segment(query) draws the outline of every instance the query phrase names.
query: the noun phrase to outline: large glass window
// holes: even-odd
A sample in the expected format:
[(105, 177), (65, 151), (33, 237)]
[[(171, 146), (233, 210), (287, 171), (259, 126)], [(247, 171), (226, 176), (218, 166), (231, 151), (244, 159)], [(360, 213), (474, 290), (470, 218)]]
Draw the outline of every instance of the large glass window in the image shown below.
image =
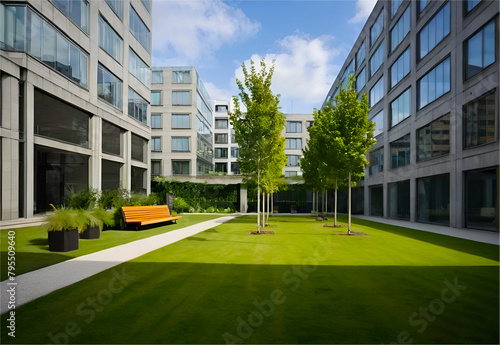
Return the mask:
[(120, 183), (122, 179), (121, 173), (123, 165), (124, 164), (120, 163), (102, 159), (101, 184), (101, 188), (103, 191), (114, 190), (120, 188)]
[(450, 213), (450, 197), (449, 174), (439, 176), (417, 179), (417, 221), (422, 222), (449, 225)]
[(133, 166), (131, 166), (131, 191), (142, 193), (146, 192), (147, 171), (146, 169)]
[(172, 174), (175, 175), (189, 175), (190, 173), (190, 162), (188, 161), (172, 161)]
[(215, 163), (215, 170), (216, 172), (225, 173), (227, 174), (228, 170), (228, 163)]
[(300, 138), (286, 138), (285, 145), (285, 149), (296, 149), (301, 150), (302, 148), (302, 139)]
[(450, 91), (451, 75), (450, 56), (430, 71), (418, 81), (419, 99), (418, 108), (420, 109), (437, 99), (446, 93)]
[(450, 6), (449, 1), (441, 8), (427, 24), (418, 34), (419, 46), (419, 54), (418, 56), (420, 60), (424, 57), (450, 33)]
[(393, 51), (403, 40), (410, 31), (411, 23), (411, 15), (410, 10), (411, 6), (408, 6), (407, 8), (396, 24), (391, 31), (391, 51)]
[(53, 208), (49, 204), (57, 205), (61, 205), (72, 193), (88, 189), (89, 185), (89, 156), (84, 155), (72, 152), (49, 148), (37, 145), (34, 145), (34, 213), (40, 213), (48, 211)]
[(151, 51), (151, 41), (150, 32), (135, 10), (131, 4), (130, 7), (130, 14), (129, 18), (130, 22), (130, 30), (134, 36), (145, 49), (149, 52)]
[(410, 59), (410, 47), (408, 47), (398, 58), (391, 67), (391, 88), (393, 87), (407, 75), (409, 74), (411, 68)]
[(497, 169), (492, 168), (484, 170), (465, 172), (465, 181), (466, 185), (465, 196), (465, 219), (466, 227), (485, 230), (499, 231), (498, 218), (499, 220), (498, 197), (497, 195), (498, 191)]
[(370, 151), (369, 157), (370, 161), (369, 172), (370, 176), (384, 171), (384, 148), (382, 147), (380, 148), (375, 150), (371, 152)]
[(382, 217), (383, 215), (383, 204), (384, 206), (383, 197), (383, 186), (372, 186), (369, 188), (370, 194), (370, 214), (371, 216), (375, 216)]
[(370, 95), (369, 99), (370, 103), (370, 107), (374, 105), (380, 101), (383, 98), (384, 94), (384, 77), (382, 76), (377, 82), (370, 90)]
[(231, 158), (239, 158), (239, 147), (231, 147)]
[(356, 55), (356, 68), (359, 68), (365, 59), (366, 54), (365, 43), (366, 42), (363, 42), (360, 47)]
[(464, 3), (465, 14), (468, 14), (475, 6), (479, 4), (481, 0), (465, 0)]
[(98, 85), (97, 89), (98, 97), (106, 101), (117, 108), (122, 109), (122, 81), (115, 76), (108, 70), (100, 64), (98, 64)]
[(205, 100), (198, 91), (197, 93), (197, 107), (200, 112), (206, 120), (212, 127), (213, 123), (213, 119), (211, 106), (210, 108), (207, 104), (211, 104), (209, 97), (206, 102)]
[(227, 129), (228, 127), (228, 120), (226, 119), (216, 119), (215, 122), (215, 128), (218, 129)]
[(228, 142), (228, 134), (220, 133), (216, 133), (214, 134), (215, 140), (215, 144), (227, 144)]
[(410, 220), (410, 180), (400, 182), (388, 184), (388, 197), (389, 205), (388, 214), (389, 218), (398, 219), (403, 219)]
[(374, 133), (374, 137), (378, 136), (378, 135), (383, 133), (384, 129), (384, 114), (383, 109), (369, 120), (375, 123)]
[(172, 83), (191, 83), (191, 68), (173, 67), (172, 70)]
[(418, 13), (420, 13), (424, 10), (428, 3), (428, 0), (418, 0)]
[(160, 113), (152, 113), (151, 116), (151, 128), (156, 129), (161, 129), (162, 127), (162, 114)]
[(140, 82), (149, 87), (150, 85), (150, 77), (151, 73), (150, 69), (146, 63), (129, 47), (129, 70)]
[(391, 168), (393, 169), (401, 167), (410, 164), (410, 133), (401, 138), (390, 143), (391, 155)]
[(190, 151), (189, 142), (190, 138), (188, 137), (172, 137), (172, 151), (176, 152), (188, 152)]
[(409, 88), (391, 103), (391, 127), (396, 125), (411, 115), (411, 88)]
[(131, 156), (132, 160), (140, 161), (145, 163), (146, 162), (147, 150), (147, 140), (137, 135), (132, 133), (131, 136)]
[(161, 138), (162, 137), (151, 137), (151, 151), (157, 152), (161, 152), (162, 151)]
[(162, 92), (160, 91), (151, 91), (151, 105), (162, 105)]
[(393, 17), (396, 13), (399, 8), (403, 2), (405, 0), (391, 0), (391, 17)]
[(0, 44), (8, 49), (24, 51), (36, 58), (40, 60), (46, 65), (56, 70), (73, 81), (84, 87), (87, 87), (87, 63), (88, 55), (56, 29), (52, 25), (24, 6), (5, 6), (2, 4), (0, 9), (4, 9), (0, 13), (1, 19)]
[(494, 142), (496, 135), (496, 129), (495, 112), (496, 108), (495, 95), (495, 89), (470, 102), (463, 106), (464, 145), (464, 147), (471, 147), (483, 144)]
[(73, 144), (84, 147), (89, 147), (89, 125), (90, 115), (75, 107), (40, 91), (35, 88), (34, 97), (34, 120), (35, 134), (57, 140)]
[(373, 46), (377, 39), (381, 34), (383, 30), (384, 24), (384, 11), (382, 10), (379, 15), (370, 29), (371, 45)]
[(99, 46), (103, 49), (112, 57), (120, 63), (122, 63), (123, 48), (123, 42), (121, 38), (101, 15), (99, 15), (98, 22)]
[(123, 18), (124, 6), (123, 8), (124, 3), (123, 0), (106, 0), (106, 2), (115, 13), (120, 19), (124, 19)]
[(89, 33), (89, 3), (85, 0), (52, 0), (55, 5), (64, 13), (76, 24), (83, 30), (87, 33)]
[(286, 124), (286, 133), (302, 133), (302, 122), (300, 121), (287, 121)]
[(162, 161), (160, 160), (152, 160), (151, 163), (151, 175), (154, 176), (160, 176), (162, 173)]
[(147, 10), (147, 11), (151, 13), (151, 0), (141, 0), (141, 1)]
[(348, 80), (349, 75), (354, 73), (354, 58), (348, 65), (345, 70), (341, 80), (341, 83), (342, 89), (346, 89), (347, 88)]
[(286, 166), (299, 166), (299, 162), (301, 157), (300, 155), (286, 155), (287, 159), (287, 160)]
[(495, 22), (494, 20), (489, 23), (477, 33), (465, 42), (465, 62), (466, 78), (469, 78), (475, 75), (487, 67), (495, 62), (496, 47), (495, 32)]
[(175, 105), (189, 105), (191, 104), (190, 95), (190, 91), (172, 91), (172, 104)]
[(130, 87), (128, 90), (128, 115), (132, 117), (145, 124), (147, 124), (147, 116), (148, 102), (133, 90)]
[(163, 70), (153, 70), (152, 73), (152, 83), (163, 83)]
[(121, 157), (123, 154), (123, 130), (119, 127), (111, 123), (106, 121), (102, 121), (102, 152), (108, 154), (116, 155)]
[(358, 94), (363, 89), (366, 84), (366, 68), (363, 68), (359, 74), (358, 75), (356, 81), (356, 87)]
[(240, 167), (238, 162), (231, 162), (231, 174), (240, 174)]
[(190, 114), (172, 114), (172, 128), (191, 128), (190, 118)]
[(370, 59), (370, 77), (374, 75), (377, 70), (381, 67), (384, 61), (385, 51), (385, 45), (383, 41), (378, 47), (377, 49)]
[(437, 157), (449, 153), (450, 149), (450, 115), (448, 114), (417, 130), (417, 161)]
[(215, 148), (215, 158), (228, 158), (228, 149), (226, 148)]

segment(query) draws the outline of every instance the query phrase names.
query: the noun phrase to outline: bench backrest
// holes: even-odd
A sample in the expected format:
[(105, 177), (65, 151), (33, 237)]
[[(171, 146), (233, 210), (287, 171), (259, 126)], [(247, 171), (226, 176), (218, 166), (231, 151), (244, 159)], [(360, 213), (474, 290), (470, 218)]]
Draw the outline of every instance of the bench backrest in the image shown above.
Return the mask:
[(156, 205), (152, 206), (123, 206), (122, 210), (125, 222), (127, 223), (140, 222), (145, 220), (171, 217), (169, 209), (167, 205)]

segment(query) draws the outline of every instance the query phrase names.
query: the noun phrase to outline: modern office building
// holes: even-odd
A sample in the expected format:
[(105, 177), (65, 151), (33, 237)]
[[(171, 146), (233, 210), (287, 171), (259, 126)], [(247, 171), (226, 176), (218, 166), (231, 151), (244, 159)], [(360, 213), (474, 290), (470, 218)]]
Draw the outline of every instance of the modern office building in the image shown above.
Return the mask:
[(0, 220), (7, 220), (28, 217), (50, 210), (50, 204), (61, 204), (70, 193), (88, 188), (107, 190), (121, 187), (131, 190), (149, 192), (150, 180), (147, 173), (149, 166), (150, 110), (151, 0), (90, 0), (29, 0), (24, 1), (0, 1), (0, 190)]
[(213, 120), (212, 102), (205, 88), (202, 80), (194, 67), (154, 67), (152, 72), (151, 101), (152, 108), (151, 113), (151, 172), (153, 176), (161, 175), (165, 176), (180, 175), (198, 176), (207, 174), (213, 170)]
[[(234, 133), (227, 113), (230, 105), (230, 101), (214, 101), (215, 128), (214, 129), (214, 147), (215, 153), (214, 157), (215, 165), (215, 171), (225, 173), (229, 175), (240, 173), (238, 161), (239, 155), (239, 149), (234, 137)], [(285, 153), (288, 159), (286, 166), (283, 170), (284, 177), (301, 176), (300, 161), (303, 155), (301, 150), (305, 147), (309, 134), (306, 128), (313, 123), (313, 114), (285, 114), (286, 120), (285, 128), (281, 134), (285, 139)]]
[(356, 87), (359, 93), (367, 93), (370, 105), (369, 118), (376, 123), (376, 144), (369, 153), (370, 166), (367, 168), (363, 185), (364, 213), (368, 215), (476, 229), (498, 231), (499, 227), (499, 59), (499, 5), (497, 1), (478, 0), (456, 1), (422, 1), (393, 0), (378, 1), (347, 58), (324, 103), (338, 94), (340, 82), (346, 83), (349, 73), (356, 76)]
[(302, 149), (305, 148), (309, 135), (307, 128), (313, 124), (313, 114), (284, 114), (286, 118), (285, 128), (282, 133), (285, 138), (285, 153), (288, 159), (285, 167), (283, 170), (284, 177), (302, 176), (302, 172), (300, 168), (300, 160), (303, 156)]
[(230, 101), (226, 101), (214, 100), (214, 114), (215, 118), (214, 137), (214, 157), (215, 171), (217, 172), (224, 173), (229, 175), (240, 174), (239, 164), (237, 160), (239, 157), (239, 148), (234, 136), (234, 131), (229, 120), (228, 112), (230, 109)]

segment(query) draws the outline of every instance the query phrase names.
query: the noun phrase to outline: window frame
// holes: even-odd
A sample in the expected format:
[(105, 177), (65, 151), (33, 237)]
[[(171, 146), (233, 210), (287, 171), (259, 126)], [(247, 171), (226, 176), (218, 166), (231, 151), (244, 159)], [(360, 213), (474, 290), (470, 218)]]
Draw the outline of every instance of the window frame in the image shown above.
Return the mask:
[[(490, 20), (469, 36), (463, 41), (463, 77), (464, 81), (469, 80), (479, 74), (490, 66), (494, 65), (498, 58), (497, 45), (498, 44), (496, 34), (497, 36), (497, 15)], [(468, 71), (468, 63), (469, 59), (468, 50), (469, 45), (468, 44), (470, 40), (479, 34), (483, 32), (481, 41), (482, 47), (481, 56), (482, 64), (484, 64), (484, 46), (485, 48), (484, 31), (489, 24), (493, 24), (493, 29), (494, 35), (493, 42), (495, 43), (494, 52), (494, 60), (489, 64), (484, 66), (480, 66), (483, 67), (475, 73), (469, 76)]]

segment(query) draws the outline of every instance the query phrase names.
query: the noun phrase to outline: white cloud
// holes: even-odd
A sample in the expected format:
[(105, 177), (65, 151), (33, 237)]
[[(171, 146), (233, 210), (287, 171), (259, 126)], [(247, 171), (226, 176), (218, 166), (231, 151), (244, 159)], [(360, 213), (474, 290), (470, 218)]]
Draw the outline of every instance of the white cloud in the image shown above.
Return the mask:
[[(257, 63), (264, 57), (268, 69), (275, 59), (275, 69), (272, 82), (273, 93), (281, 94), (281, 100), (282, 112), (311, 113), (314, 107), (319, 108), (324, 100), (335, 78), (340, 66), (334, 64), (333, 59), (340, 53), (340, 49), (329, 47), (328, 42), (332, 40), (332, 36), (321, 36), (312, 39), (302, 35), (291, 35), (278, 42), (281, 52), (277, 53), (268, 53), (263, 57), (255, 53), (245, 64), (248, 68), (250, 59)], [(241, 67), (235, 71), (235, 78), (243, 80), (243, 73)], [(257, 65), (257, 71), (261, 67)]]
[(230, 100), (235, 93), (235, 91), (233, 91), (226, 89), (220, 88), (214, 84), (210, 82), (204, 81), (204, 85), (209, 95), (212, 100), (221, 100), (223, 101)]
[(377, 1), (378, 0), (357, 0), (356, 3), (356, 15), (352, 18), (348, 20), (348, 23), (354, 24), (364, 22), (368, 17), (372, 11)]
[(167, 1), (155, 0), (153, 7), (153, 59), (153, 65), (172, 65), (179, 64), (190, 65), (202, 59), (211, 58), (215, 52), (224, 44), (243, 40), (256, 34), (260, 28), (260, 24), (251, 20), (238, 8), (219, 0), (171, 0)]

